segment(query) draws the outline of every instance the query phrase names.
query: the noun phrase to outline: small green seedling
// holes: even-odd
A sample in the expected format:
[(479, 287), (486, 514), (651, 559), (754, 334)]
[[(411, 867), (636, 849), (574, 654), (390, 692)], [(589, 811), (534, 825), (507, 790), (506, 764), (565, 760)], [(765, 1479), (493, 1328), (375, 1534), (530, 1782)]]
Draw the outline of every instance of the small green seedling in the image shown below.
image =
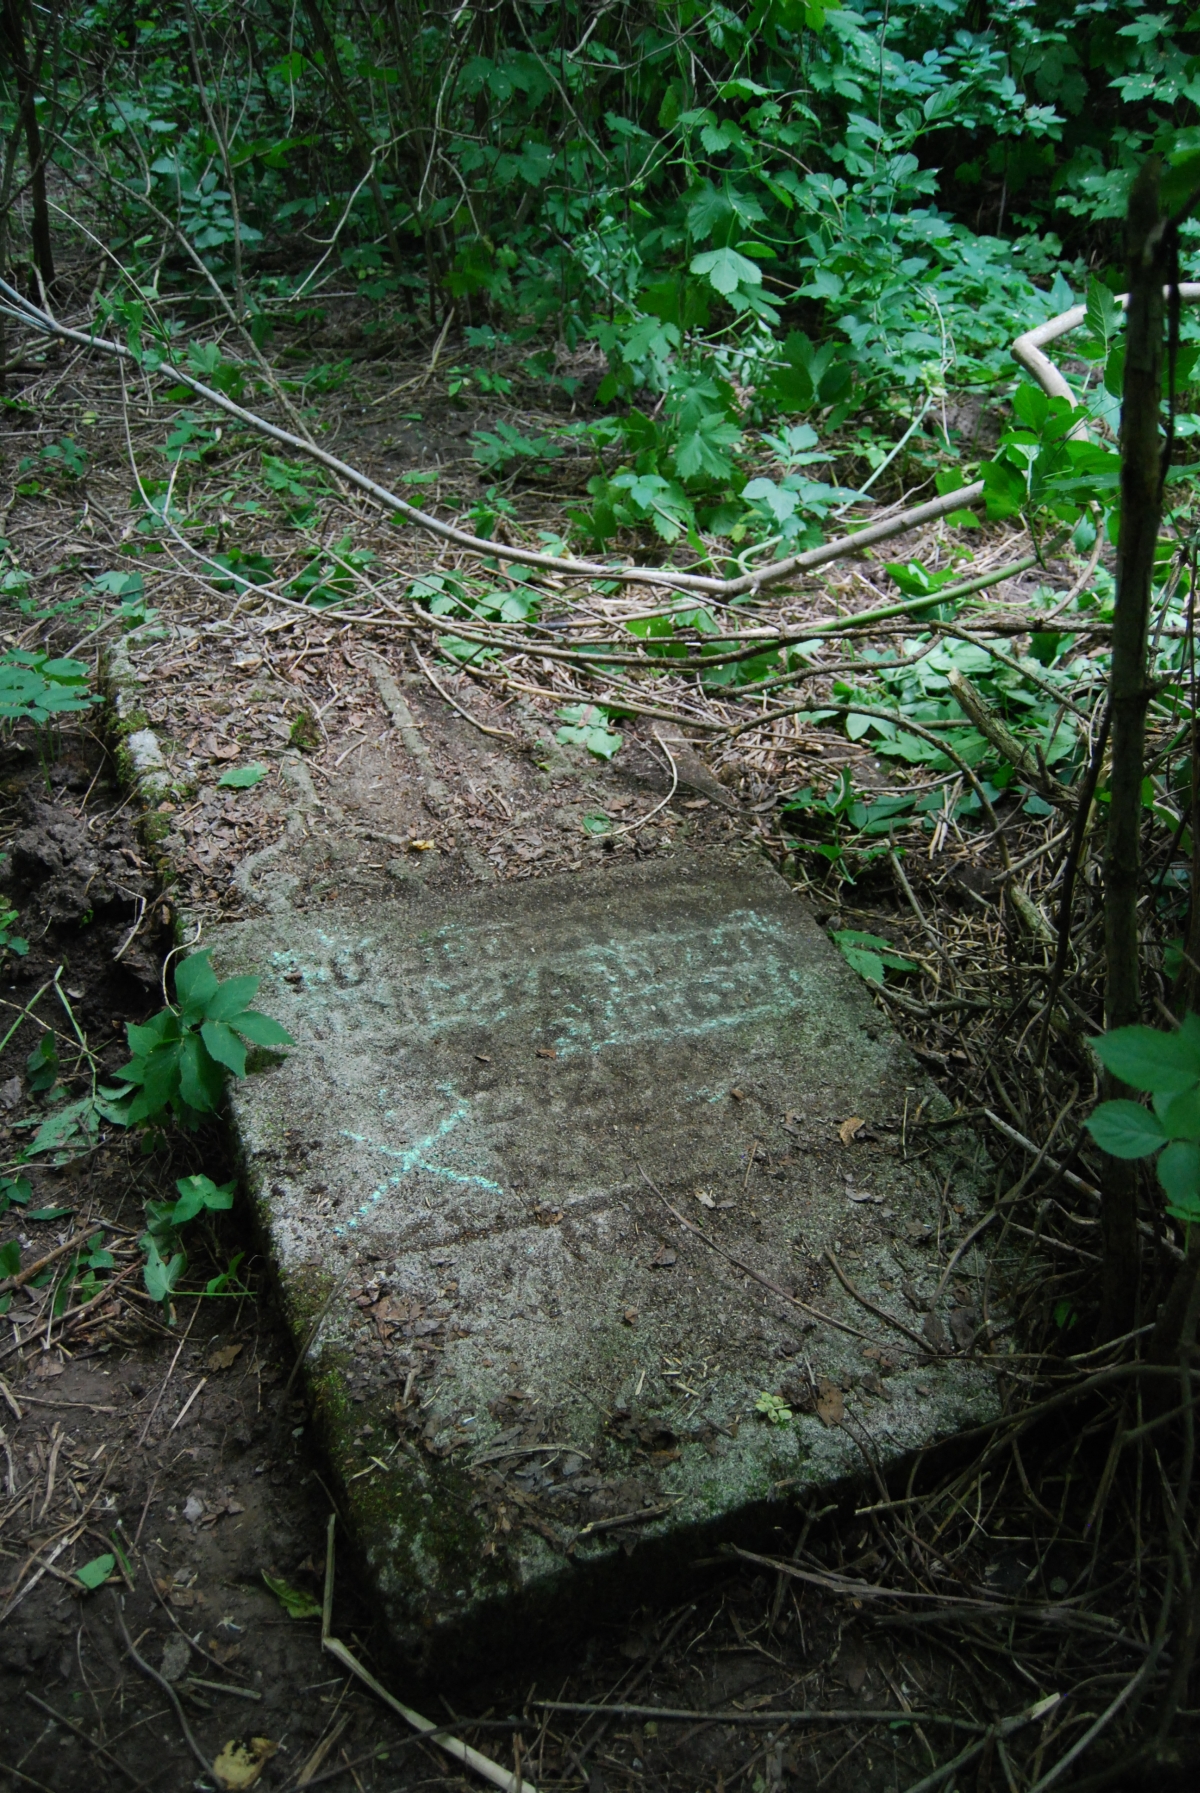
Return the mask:
[(759, 1396), (755, 1403), (755, 1412), (759, 1414), (771, 1425), (781, 1427), (788, 1425), (793, 1417), (792, 1411), (782, 1396), (764, 1391)]
[(895, 953), (887, 941), (873, 934), (857, 930), (838, 930), (831, 937), (851, 967), (867, 980), (880, 985), (884, 984), (885, 968), (906, 973), (914, 972), (919, 968), (915, 963)]
[(25, 956), (29, 950), (29, 944), (26, 939), (11, 932), (13, 925), (18, 920), (18, 911), (0, 905), (0, 950), (8, 950), (18, 957)]
[(145, 1204), (147, 1229), (138, 1242), (146, 1255), (143, 1277), (147, 1293), (161, 1305), (169, 1318), (171, 1299), (187, 1266), (187, 1255), (179, 1236), (181, 1227), (204, 1213), (226, 1211), (232, 1207), (235, 1188), (233, 1181), (219, 1187), (206, 1175), (195, 1174), (177, 1179), (178, 1200), (171, 1202), (150, 1201)]
[(272, 1576), (264, 1572), (263, 1579), (266, 1586), (275, 1595), (290, 1618), (302, 1620), (321, 1616), (321, 1603), (305, 1591), (296, 1589), (281, 1578)]
[(598, 758), (610, 761), (622, 746), (624, 737), (608, 728), (609, 714), (602, 705), (568, 705), (559, 711), (559, 715), (567, 725), (557, 730), (556, 739), (562, 745), (581, 745)]

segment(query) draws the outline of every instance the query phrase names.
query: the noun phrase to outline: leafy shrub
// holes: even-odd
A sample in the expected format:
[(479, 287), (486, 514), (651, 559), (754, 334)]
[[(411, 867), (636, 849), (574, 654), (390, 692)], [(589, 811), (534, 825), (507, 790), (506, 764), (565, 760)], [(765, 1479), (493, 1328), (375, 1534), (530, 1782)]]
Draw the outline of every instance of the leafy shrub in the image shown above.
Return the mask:
[(1099, 1103), (1086, 1125), (1096, 1143), (1111, 1156), (1131, 1160), (1154, 1157), (1157, 1179), (1166, 1196), (1166, 1212), (1187, 1227), (1200, 1223), (1200, 1016), (1189, 1013), (1175, 1033), (1142, 1026), (1123, 1027), (1090, 1041), (1102, 1063), (1120, 1081), (1151, 1096), (1151, 1107), (1124, 1098)]
[(219, 1102), (227, 1071), (240, 1079), (246, 1072), (246, 1045), (274, 1048), (295, 1043), (279, 1022), (247, 1007), (260, 985), (257, 976), (242, 976), (219, 981), (204, 949), (179, 962), (175, 974), (176, 1005), (168, 1007), (143, 1025), (127, 1024), (126, 1032), (132, 1059), (115, 1077), (130, 1089), (121, 1112), (126, 1124), (158, 1120), (168, 1112), (193, 1129), (202, 1115), (212, 1112)]
[(57, 658), (44, 651), (12, 649), (0, 656), (0, 725), (29, 721), (42, 726), (54, 716), (83, 710), (101, 701), (98, 695), (89, 689), (89, 669), (81, 662), (67, 658)]
[(187, 1265), (187, 1254), (180, 1237), (181, 1228), (202, 1214), (229, 1210), (233, 1203), (235, 1186), (233, 1182), (218, 1186), (204, 1174), (195, 1174), (177, 1179), (178, 1199), (174, 1202), (150, 1202), (146, 1203), (147, 1229), (138, 1241), (146, 1256), (143, 1277), (147, 1292), (169, 1312), (170, 1300)]

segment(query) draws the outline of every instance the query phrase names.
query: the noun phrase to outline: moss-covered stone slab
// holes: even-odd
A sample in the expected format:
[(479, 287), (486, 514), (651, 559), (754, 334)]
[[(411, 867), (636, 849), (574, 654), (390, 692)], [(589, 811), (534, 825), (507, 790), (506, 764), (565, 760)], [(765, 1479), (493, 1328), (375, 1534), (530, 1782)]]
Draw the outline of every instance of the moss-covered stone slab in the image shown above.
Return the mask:
[[(415, 889), (385, 902), (272, 915), (225, 930), (216, 952), (224, 968), (262, 974), (261, 1000), (300, 1042), (285, 1063), (248, 1078), (234, 1093), (235, 1126), (286, 1312), (304, 1359), (315, 1414), (341, 1501), (399, 1641), (424, 1655), (488, 1648), (676, 1570), (723, 1539), (758, 1531), (797, 1497), (929, 1445), (995, 1411), (993, 1383), (974, 1351), (970, 1253), (930, 1315), (942, 1251), (972, 1223), (977, 1145), (959, 1128), (927, 1129), (938, 1100), (855, 976), (784, 881), (763, 866), (679, 855), (664, 861), (443, 896)], [(836, 1278), (830, 1254), (854, 1290), (893, 1318), (881, 1321)]]

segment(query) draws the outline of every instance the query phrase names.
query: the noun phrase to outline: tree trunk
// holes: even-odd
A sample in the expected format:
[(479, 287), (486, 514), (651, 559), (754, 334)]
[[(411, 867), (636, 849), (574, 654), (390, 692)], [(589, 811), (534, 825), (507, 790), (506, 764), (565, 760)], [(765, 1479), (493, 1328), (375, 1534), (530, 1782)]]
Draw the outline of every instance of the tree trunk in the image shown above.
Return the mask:
[[(1158, 162), (1147, 163), (1132, 186), (1127, 216), (1129, 283), (1121, 437), (1121, 507), (1110, 689), (1112, 754), (1111, 791), (1104, 867), (1106, 958), (1105, 1021), (1110, 1030), (1140, 1021), (1138, 910), (1145, 718), (1150, 693), (1146, 660), (1152, 574), (1161, 516), (1162, 442), (1160, 426), (1164, 312), (1163, 289), (1168, 270), (1158, 186)], [(1137, 1221), (1138, 1172), (1133, 1162), (1108, 1158), (1104, 1169), (1102, 1220), (1103, 1258), (1101, 1325), (1108, 1337), (1120, 1334), (1136, 1325), (1139, 1264)], [(1109, 1078), (1107, 1095), (1129, 1093)]]
[(36, 81), (27, 50), (23, 0), (3, 0), (2, 24), (4, 47), (12, 64), (29, 160), (32, 213), (31, 235), (33, 260), (48, 298), (56, 281), (45, 181), (45, 161), (36, 106)]

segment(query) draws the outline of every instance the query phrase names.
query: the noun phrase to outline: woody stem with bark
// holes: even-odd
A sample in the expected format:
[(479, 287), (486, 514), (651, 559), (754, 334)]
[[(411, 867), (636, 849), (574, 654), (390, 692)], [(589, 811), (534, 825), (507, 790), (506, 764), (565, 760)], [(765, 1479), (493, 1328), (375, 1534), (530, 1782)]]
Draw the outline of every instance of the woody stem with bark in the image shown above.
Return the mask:
[(45, 179), (46, 154), (43, 147), (36, 103), (44, 42), (35, 43), (34, 62), (30, 62), (26, 40), (26, 15), (21, 0), (4, 0), (0, 18), (0, 40), (7, 51), (14, 73), (30, 168), (31, 218), (31, 242), (34, 262), (46, 294), (53, 294), (55, 274)]
[[(1109, 1031), (1140, 1020), (1138, 905), (1146, 711), (1151, 693), (1146, 664), (1152, 576), (1162, 510), (1162, 441), (1160, 425), (1164, 320), (1163, 290), (1169, 267), (1167, 222), (1160, 208), (1157, 160), (1143, 167), (1131, 191), (1127, 216), (1129, 291), (1121, 432), (1121, 505), (1110, 683), (1112, 771), (1104, 867), (1106, 963), (1105, 1018)], [(1133, 1161), (1107, 1158), (1103, 1183), (1102, 1325), (1109, 1336), (1121, 1335), (1136, 1325), (1139, 1261), (1137, 1218), (1138, 1175)], [(1109, 1096), (1128, 1093), (1110, 1079)]]

